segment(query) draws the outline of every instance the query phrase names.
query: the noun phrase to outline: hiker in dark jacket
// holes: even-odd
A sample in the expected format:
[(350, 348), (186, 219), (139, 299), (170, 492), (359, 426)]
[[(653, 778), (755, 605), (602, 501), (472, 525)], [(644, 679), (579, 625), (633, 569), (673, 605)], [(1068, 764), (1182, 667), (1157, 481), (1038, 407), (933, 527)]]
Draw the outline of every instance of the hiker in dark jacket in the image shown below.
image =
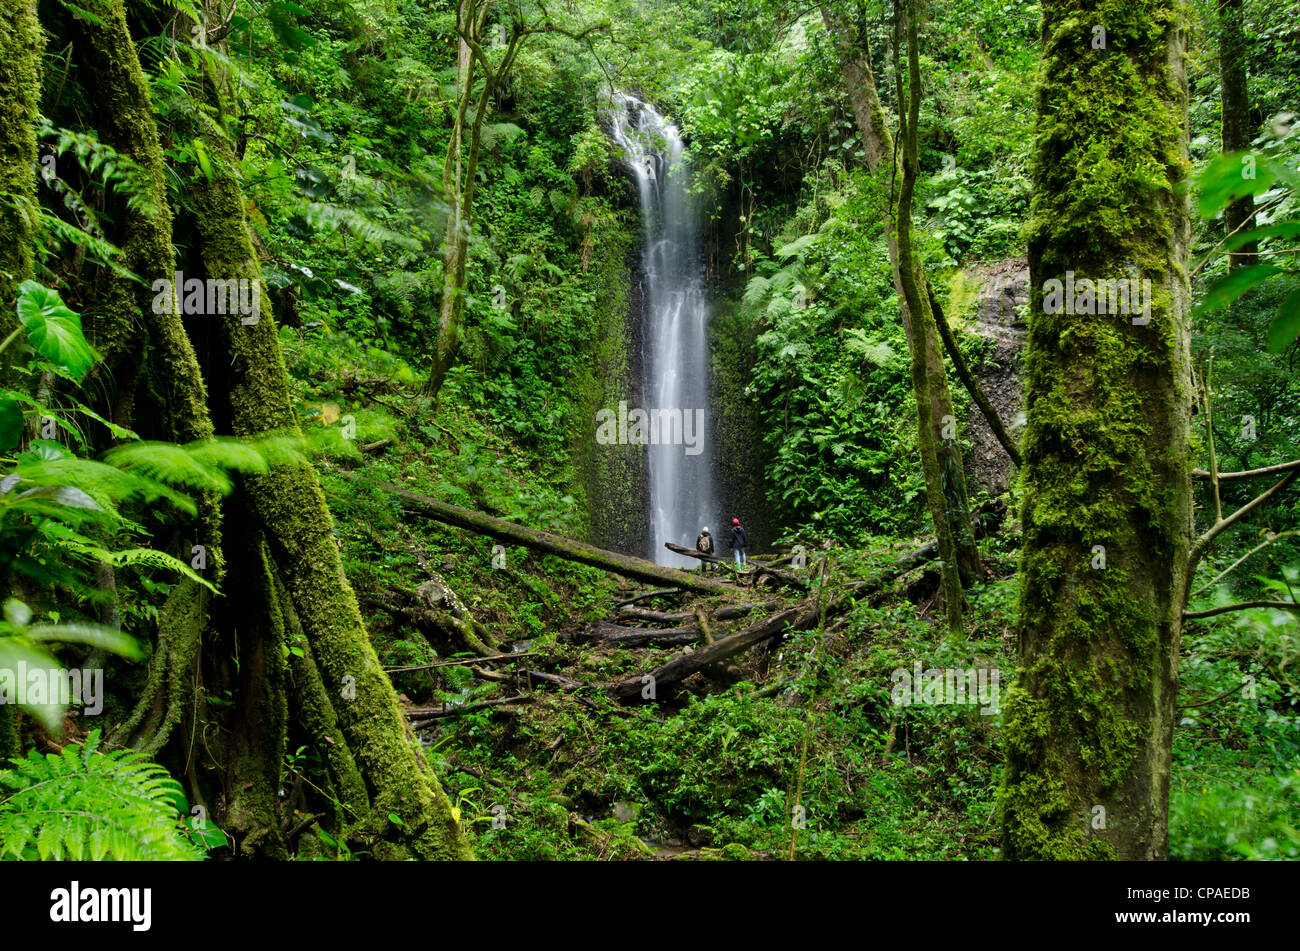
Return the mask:
[(746, 555), (747, 541), (747, 536), (738, 518), (733, 517), (730, 535), (730, 546), (734, 552), (736, 567), (744, 569), (747, 565)]
[[(713, 540), (706, 525), (697, 538), (696, 547), (697, 551), (703, 554), (711, 556), (714, 554), (714, 549)], [(702, 560), (701, 565), (702, 571), (707, 573), (709, 566), (709, 562)]]

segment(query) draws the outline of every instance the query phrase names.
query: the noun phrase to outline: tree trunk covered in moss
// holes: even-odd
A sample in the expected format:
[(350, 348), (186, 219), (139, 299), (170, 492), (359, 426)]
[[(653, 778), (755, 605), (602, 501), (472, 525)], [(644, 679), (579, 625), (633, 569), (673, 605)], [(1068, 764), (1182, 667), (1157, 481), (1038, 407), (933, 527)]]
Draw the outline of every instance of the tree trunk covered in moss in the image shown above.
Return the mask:
[[(1226, 153), (1248, 150), (1251, 146), (1251, 126), (1246, 59), (1247, 42), (1243, 29), (1243, 0), (1218, 0), (1219, 40), (1219, 59), (1221, 82), (1221, 122), (1222, 150)], [(1226, 231), (1230, 234), (1245, 225), (1254, 212), (1253, 196), (1248, 194), (1227, 206), (1224, 215)], [(1233, 269), (1257, 263), (1257, 244), (1250, 242), (1229, 253), (1229, 268)]]
[[(102, 367), (114, 377), (114, 389), (127, 397), (108, 413), (121, 425), (132, 426), (130, 398), (143, 371), (151, 409), (161, 416), (163, 437), (184, 442), (211, 437), (215, 431), (208, 411), (206, 386), (197, 358), (179, 315), (178, 288), (171, 287), (175, 261), (172, 243), (172, 215), (167, 196), (163, 155), (149, 88), (128, 28), (123, 0), (96, 0), (91, 5), (99, 22), (73, 20), (77, 53), (88, 75), (96, 128), (104, 142), (136, 163), (142, 173), (136, 208), (119, 201), (120, 241), (125, 266), (144, 281), (144, 285), (115, 275), (107, 275), (107, 288), (95, 295), (87, 326), (106, 360)], [(188, 560), (192, 543), (205, 546), (210, 579), (219, 584), (224, 568), (219, 501), (209, 493), (200, 498), (199, 514), (180, 554)], [(169, 308), (155, 308), (154, 280), (165, 279), (172, 299)]]
[[(3, 0), (0, 10), (0, 339), (7, 337), (18, 325), (13, 307), (18, 284), (31, 276), (33, 261), (33, 226), (37, 212), (35, 164), (38, 156), (35, 132), (41, 88), (40, 59), (46, 41), (38, 20), (35, 0)], [(10, 359), (4, 365), (12, 368), (14, 361)]]
[[(246, 477), (242, 485), (250, 510), (264, 528), (275, 568), (313, 654), (339, 724), (370, 794), (378, 857), (405, 857), (409, 852), (421, 859), (470, 858), (470, 849), (439, 783), (427, 766), (368, 636), (354, 593), (344, 573), (332, 518), (315, 472), (306, 464), (275, 467), (266, 475)], [(259, 314), (218, 318), (219, 364), (225, 368), (221, 413), (237, 436), (257, 436), (276, 431), (297, 433), (298, 427), (289, 397), (286, 371), (247, 217), (243, 192), (233, 173), (239, 162), (227, 139), (209, 130), (203, 139), (214, 159), (212, 174), (193, 181), (188, 192), (195, 212), (196, 246), (208, 277), (248, 279), (261, 286)], [(228, 114), (220, 80), (210, 74), (203, 93), (219, 118)]]
[[(1029, 249), (1032, 293), (1025, 361), (1028, 422), (1024, 442), (1019, 670), (1004, 702), (1004, 742), (1008, 765), (1002, 793), (1003, 855), (1016, 859), (1165, 859), (1168, 849), (1168, 797), (1180, 624), (1192, 524), (1188, 436), (1191, 403), (1186, 261), (1189, 216), (1179, 188), (1186, 173), (1187, 101), (1180, 8), (1171, 0), (1138, 7), (1118, 0), (1048, 0), (1044, 4), (1044, 49), (1038, 89)], [(1091, 312), (1079, 289), (1079, 314), (1049, 304), (1044, 281), (1149, 278), (1150, 315)]]
[[(912, 206), (918, 170), (917, 126), (919, 119), (920, 87), (917, 20), (913, 4), (905, 13), (900, 7), (896, 51), (896, 67), (900, 104), (907, 104), (902, 124), (902, 178), (894, 216), (895, 273), (907, 314), (912, 315), (908, 329), (913, 387), (917, 399), (918, 436), (927, 493), (941, 558), (945, 608), (950, 632), (960, 632), (962, 624), (962, 582), (971, 583), (978, 577), (979, 561), (971, 526), (960, 452), (956, 450), (956, 423), (948, 390), (924, 273), (914, 253), (912, 229)], [(898, 53), (905, 42), (907, 50), (906, 100)]]
[(288, 782), (281, 775), (286, 745), (288, 708), (285, 624), (263, 536), (247, 512), (229, 521), (233, 555), (226, 587), (239, 596), (220, 600), (217, 606), (217, 634), (208, 650), (214, 655), (213, 669), (204, 677), (209, 694), (235, 697), (237, 702), (228, 708), (207, 710), (207, 721), (215, 724), (221, 736), (225, 801), (223, 831), (232, 838), (236, 855), (286, 860), (289, 856), (280, 823), (280, 787)]
[[(931, 519), (935, 528), (943, 569), (945, 603), (950, 629), (961, 628), (961, 585), (975, 583), (983, 572), (973, 532), (962, 458), (956, 438), (956, 421), (943, 364), (942, 345), (929, 303), (929, 286), (923, 265), (913, 256), (911, 234), (911, 197), (917, 173), (913, 167), (909, 186), (904, 156), (904, 192), (891, 209), (886, 241), (910, 355), (913, 386), (917, 398), (918, 444)], [(822, 20), (838, 46), (845, 85), (870, 169), (883, 173), (895, 173), (895, 145), (882, 107), (869, 58), (854, 26), (823, 6)]]
[[(18, 285), (31, 276), (33, 261), (33, 226), (37, 209), (35, 193), (37, 149), (35, 131), (41, 87), (40, 59), (45, 39), (37, 18), (35, 0), (5, 0), (0, 7), (0, 339), (4, 339), (19, 326), (13, 309)], [(21, 753), (19, 711), (14, 705), (0, 705), (0, 762)], [(12, 385), (15, 381), (13, 354), (0, 365), (0, 386)]]

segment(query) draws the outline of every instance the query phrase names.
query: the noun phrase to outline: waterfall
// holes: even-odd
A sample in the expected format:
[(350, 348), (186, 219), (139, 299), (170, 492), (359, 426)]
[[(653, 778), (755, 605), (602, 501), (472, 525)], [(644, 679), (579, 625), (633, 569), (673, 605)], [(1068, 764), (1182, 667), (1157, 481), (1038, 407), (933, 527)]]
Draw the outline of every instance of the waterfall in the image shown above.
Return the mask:
[(642, 261), (645, 306), (642, 319), (642, 357), (645, 422), (643, 432), (647, 442), (650, 558), (662, 565), (691, 568), (699, 563), (671, 553), (663, 547), (666, 541), (693, 548), (700, 529), (708, 525), (715, 541), (715, 554), (722, 555), (725, 532), (715, 494), (713, 464), (714, 460), (705, 292), (695, 209), (687, 190), (689, 174), (678, 129), (650, 105), (624, 93), (614, 93), (610, 120), (613, 139), (620, 145), (639, 190), (644, 234)]

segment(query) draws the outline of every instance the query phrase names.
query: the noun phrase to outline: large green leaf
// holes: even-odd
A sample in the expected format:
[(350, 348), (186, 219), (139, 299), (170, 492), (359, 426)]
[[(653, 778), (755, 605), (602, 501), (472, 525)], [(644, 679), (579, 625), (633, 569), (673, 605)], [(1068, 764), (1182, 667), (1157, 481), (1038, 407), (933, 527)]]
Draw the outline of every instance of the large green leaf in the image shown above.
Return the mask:
[(6, 392), (0, 392), (0, 452), (5, 452), (17, 446), (22, 436), (24, 419), (19, 403)]
[(110, 651), (131, 660), (140, 660), (144, 658), (144, 652), (136, 639), (112, 627), (86, 622), (52, 625), (35, 625), (26, 629), (25, 634), (33, 641), (45, 641), (83, 644)]
[(41, 693), (29, 693), (28, 688), (33, 680), (32, 675), (41, 683), (48, 683), (60, 666), (54, 657), (21, 639), (8, 636), (0, 636), (0, 700), (6, 703), (16, 703), (51, 732), (61, 733), (64, 707), (61, 703), (51, 701)]
[(30, 342), (39, 354), (76, 382), (80, 380), (99, 357), (84, 336), (80, 316), (67, 307), (58, 293), (32, 280), (20, 284), (17, 305), (18, 318), (25, 328)]
[(1269, 349), (1274, 352), (1280, 352), (1300, 335), (1300, 290), (1296, 290), (1286, 298), (1269, 328)]
[(1223, 243), (1222, 251), (1231, 251), (1245, 244), (1273, 237), (1285, 237), (1290, 238), (1300, 236), (1300, 221), (1284, 221), (1279, 223), (1240, 232), (1230, 237)]
[(1203, 218), (1212, 218), (1230, 204), (1248, 195), (1254, 196), (1269, 191), (1279, 181), (1296, 184), (1296, 173), (1257, 154), (1247, 153), (1231, 153), (1212, 160), (1197, 178), (1200, 188), (1198, 207)]
[(1276, 274), (1285, 273), (1283, 269), (1270, 265), (1259, 265), (1234, 270), (1210, 287), (1199, 309), (1203, 311), (1214, 311), (1223, 308), (1263, 281)]

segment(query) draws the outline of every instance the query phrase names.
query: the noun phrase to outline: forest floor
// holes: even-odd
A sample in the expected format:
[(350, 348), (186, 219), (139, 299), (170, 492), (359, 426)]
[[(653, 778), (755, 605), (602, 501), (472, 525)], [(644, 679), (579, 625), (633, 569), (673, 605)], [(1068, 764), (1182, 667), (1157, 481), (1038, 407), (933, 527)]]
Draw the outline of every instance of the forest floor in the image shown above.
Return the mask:
[[(562, 473), (538, 473), (517, 449), (469, 411), (451, 411), (423, 426), (403, 416), (400, 376), (388, 356), (288, 345), (303, 418), (315, 446), (348, 570), (377, 646), (435, 768), (482, 858), (495, 859), (993, 859), (998, 854), (999, 719), (972, 703), (895, 705), (892, 693), (900, 673), (929, 668), (998, 670), (1003, 695), (1014, 672), (1017, 526), (1011, 518), (981, 544), (989, 577), (969, 593), (965, 642), (942, 639), (933, 608), (938, 573), (923, 563), (826, 618), (824, 625), (773, 638), (693, 676), (652, 703), (618, 704), (605, 688), (640, 676), (694, 646), (624, 648), (591, 638), (613, 619), (625, 627), (685, 627), (618, 616), (616, 606), (651, 587), (414, 517), (389, 493), (338, 475), (343, 468), (499, 517), (563, 534), (581, 536), (581, 500), (564, 494)], [(1219, 709), (1187, 712), (1177, 732), (1173, 811), (1176, 858), (1284, 855), (1300, 794), (1286, 767), (1292, 752), (1283, 742), (1264, 760), (1256, 752), (1295, 724), (1248, 723)], [(434, 577), (455, 592), (509, 660), (484, 661), (456, 640), (393, 609), (394, 593), (411, 593)], [(880, 538), (858, 549), (828, 547), (827, 598), (888, 565), (926, 540)], [(721, 597), (662, 595), (637, 606), (676, 616), (747, 601), (798, 602), (807, 592), (766, 585)], [(1190, 649), (1191, 694), (1208, 697), (1227, 674), (1210, 655)], [(752, 617), (712, 623), (715, 639), (744, 628)], [(350, 414), (357, 424), (356, 439), (340, 438), (339, 421)], [(356, 379), (389, 380), (357, 393)]]

